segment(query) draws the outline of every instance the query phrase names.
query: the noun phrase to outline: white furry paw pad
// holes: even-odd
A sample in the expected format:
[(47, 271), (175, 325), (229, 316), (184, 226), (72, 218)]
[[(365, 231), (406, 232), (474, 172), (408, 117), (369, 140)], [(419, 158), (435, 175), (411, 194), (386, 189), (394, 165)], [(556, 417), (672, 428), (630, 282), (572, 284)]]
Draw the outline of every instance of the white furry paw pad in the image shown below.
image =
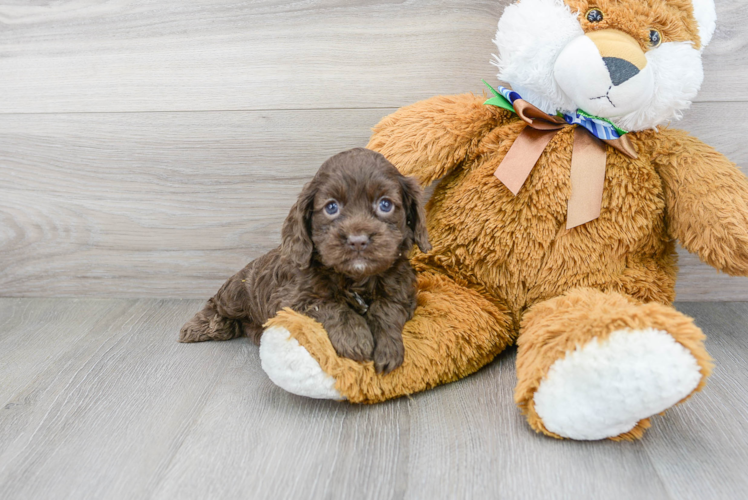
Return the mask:
[(309, 352), (292, 337), (287, 329), (280, 327), (270, 327), (263, 332), (259, 350), (262, 368), (273, 382), (284, 390), (294, 394), (311, 398), (341, 400), (345, 399), (335, 388), (335, 379), (323, 371), (317, 361), (313, 359)]
[(640, 420), (662, 412), (690, 394), (698, 385), (702, 376), (696, 360), (691, 353), (666, 332), (649, 328), (642, 330), (621, 330), (614, 332), (602, 342), (595, 339), (567, 354), (553, 364), (534, 395), (535, 410), (548, 430), (563, 437), (579, 440), (594, 440), (614, 437), (632, 430)]

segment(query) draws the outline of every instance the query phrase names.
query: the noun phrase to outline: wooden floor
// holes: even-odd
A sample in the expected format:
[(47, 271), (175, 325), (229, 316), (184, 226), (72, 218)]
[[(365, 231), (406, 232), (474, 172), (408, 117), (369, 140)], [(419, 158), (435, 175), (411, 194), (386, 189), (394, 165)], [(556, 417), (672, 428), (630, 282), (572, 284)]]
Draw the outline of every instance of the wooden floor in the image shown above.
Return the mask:
[(185, 346), (175, 341), (178, 328), (202, 303), (196, 300), (60, 299), (0, 299), (0, 495), (3, 499), (236, 498), (492, 498), (697, 499), (746, 498), (748, 480), (748, 303), (681, 303), (677, 308), (693, 317), (709, 336), (708, 347), (718, 365), (706, 389), (682, 406), (656, 419), (643, 441), (632, 443), (555, 441), (532, 433), (512, 403), (515, 352), (509, 351), (485, 369), (468, 379), (422, 394), (370, 407), (304, 399), (284, 392), (272, 384), (259, 367), (258, 350), (245, 339)]

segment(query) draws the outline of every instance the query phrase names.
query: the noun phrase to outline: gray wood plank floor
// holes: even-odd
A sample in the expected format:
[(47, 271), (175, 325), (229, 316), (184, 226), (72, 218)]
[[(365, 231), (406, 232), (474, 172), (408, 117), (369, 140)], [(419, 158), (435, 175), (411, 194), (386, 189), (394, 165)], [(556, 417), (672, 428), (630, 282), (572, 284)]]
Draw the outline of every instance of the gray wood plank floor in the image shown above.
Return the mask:
[(693, 317), (709, 336), (708, 347), (718, 365), (706, 389), (683, 405), (658, 418), (643, 440), (633, 443), (555, 441), (532, 433), (513, 404), (514, 354), (511, 350), (474, 376), (436, 390), (372, 407), (297, 398), (275, 387), (260, 369), (257, 348), (244, 339), (184, 346), (175, 341), (177, 329), (202, 304), (199, 300), (59, 299), (0, 299), (0, 495), (3, 499), (238, 498), (606, 498), (739, 499), (748, 491), (748, 370), (748, 303), (680, 303), (677, 308)]

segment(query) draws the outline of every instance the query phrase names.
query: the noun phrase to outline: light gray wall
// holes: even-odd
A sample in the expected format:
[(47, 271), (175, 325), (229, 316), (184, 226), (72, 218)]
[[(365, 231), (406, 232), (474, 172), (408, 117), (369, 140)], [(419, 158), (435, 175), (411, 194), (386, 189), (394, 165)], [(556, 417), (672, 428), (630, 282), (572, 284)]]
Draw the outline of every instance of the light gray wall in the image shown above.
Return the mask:
[[(228, 275), (278, 243), (280, 225), (301, 186), (328, 156), (349, 147), (365, 145), (371, 125), (398, 107), (439, 93), (482, 92), (481, 78), (494, 79), (495, 69), (490, 63), (496, 22), (508, 0), (399, 2), (334, 0), (306, 2), (197, 2), (126, 0), (73, 0), (64, 2), (16, 2), (0, 5), (0, 296), (208, 297)], [(706, 80), (700, 96), (681, 124), (739, 164), (747, 165), (748, 57), (748, 13), (743, 0), (718, 0), (719, 28), (705, 55)], [(748, 279), (727, 277), (684, 254), (678, 290), (680, 300), (748, 299)]]

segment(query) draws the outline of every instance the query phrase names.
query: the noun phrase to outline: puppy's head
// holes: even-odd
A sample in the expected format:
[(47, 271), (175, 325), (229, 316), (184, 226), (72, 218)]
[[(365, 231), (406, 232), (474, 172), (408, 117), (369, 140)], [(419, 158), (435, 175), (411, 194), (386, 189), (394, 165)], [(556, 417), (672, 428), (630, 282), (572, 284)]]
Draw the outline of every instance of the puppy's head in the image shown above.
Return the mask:
[(306, 185), (284, 224), (282, 232), (282, 251), (301, 268), (309, 267), (315, 253), (323, 265), (348, 276), (359, 279), (380, 273), (390, 267), (400, 255), (409, 252), (415, 242), (422, 251), (430, 251), (422, 205), (423, 192), (415, 180), (401, 175), (381, 154), (362, 148), (358, 148), (337, 154), (325, 162), (313, 179)]

